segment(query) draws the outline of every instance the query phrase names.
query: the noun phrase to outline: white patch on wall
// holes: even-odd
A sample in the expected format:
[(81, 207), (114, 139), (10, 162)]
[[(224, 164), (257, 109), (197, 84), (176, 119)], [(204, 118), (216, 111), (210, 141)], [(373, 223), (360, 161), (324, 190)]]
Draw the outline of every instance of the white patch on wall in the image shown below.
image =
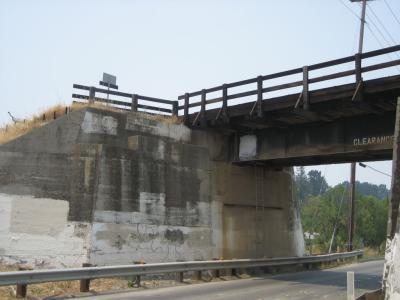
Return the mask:
[(88, 134), (92, 133), (103, 134), (116, 135), (117, 133), (118, 122), (117, 119), (110, 116), (106, 116), (99, 114), (86, 111), (85, 114), (84, 119), (81, 125), (81, 128), (83, 132)]
[(89, 234), (91, 228), (90, 224), (82, 222), (71, 222), (67, 221), (69, 206), (68, 201), (39, 198), (35, 198), (31, 196), (0, 194), (0, 256), (4, 261), (12, 263), (26, 263), (36, 268), (45, 267), (62, 267), (81, 266), (83, 262), (87, 262), (87, 258)]
[(245, 135), (241, 137), (240, 136), (239, 153), (239, 159), (242, 160), (250, 159), (255, 157), (257, 153), (257, 137), (254, 135)]
[(142, 261), (149, 263), (199, 259), (204, 260), (212, 258), (211, 235), (212, 231), (210, 227), (196, 227), (136, 224), (95, 223), (93, 223), (92, 250), (90, 256), (90, 263), (98, 265), (127, 264), (137, 261)]
[(145, 118), (137, 114), (129, 114), (127, 117), (126, 130), (130, 130), (143, 132), (151, 134), (157, 136), (170, 138), (179, 141), (190, 142), (191, 138), (191, 130), (187, 127), (182, 124), (172, 124), (160, 121), (153, 120)]

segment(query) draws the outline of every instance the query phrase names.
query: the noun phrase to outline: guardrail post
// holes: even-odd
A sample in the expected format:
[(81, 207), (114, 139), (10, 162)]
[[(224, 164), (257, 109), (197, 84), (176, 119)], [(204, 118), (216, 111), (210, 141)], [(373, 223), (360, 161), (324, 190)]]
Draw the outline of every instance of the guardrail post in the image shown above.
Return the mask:
[[(90, 288), (90, 279), (81, 279), (80, 282), (80, 292), (89, 292)], [(83, 262), (82, 267), (89, 267), (92, 265), (88, 263), (84, 263)]]
[(195, 271), (194, 273), (195, 277), (195, 279), (199, 281), (202, 280), (202, 272), (200, 269), (199, 271)]
[(93, 104), (95, 101), (95, 87), (90, 87), (89, 94), (89, 104)]
[(16, 295), (17, 298), (25, 298), (27, 294), (27, 285), (25, 284), (17, 284)]
[(136, 112), (138, 111), (138, 96), (137, 94), (133, 94), (132, 97), (131, 111)]
[(201, 108), (200, 115), (201, 121), (200, 119), (201, 125), (206, 125), (206, 91), (207, 90), (203, 89), (201, 95)]
[(305, 110), (309, 110), (309, 73), (308, 66), (304, 66), (303, 69), (303, 108)]
[(176, 279), (175, 277), (176, 282), (181, 283), (183, 282), (184, 277), (184, 273), (182, 272), (176, 272)]
[(185, 93), (184, 104), (184, 123), (187, 125), (189, 121), (189, 93)]
[(174, 101), (174, 103), (172, 105), (172, 115), (174, 116), (178, 116), (178, 101)]
[[(16, 291), (16, 297), (19, 298), (25, 298), (27, 295), (27, 289), (28, 285), (26, 284), (17, 284)], [(18, 267), (18, 271), (22, 271), (33, 270), (30, 268), (22, 267)]]
[(263, 91), (263, 80), (262, 76), (258, 76), (257, 79), (257, 116), (261, 118), (263, 115), (262, 106), (263, 94), (262, 89)]

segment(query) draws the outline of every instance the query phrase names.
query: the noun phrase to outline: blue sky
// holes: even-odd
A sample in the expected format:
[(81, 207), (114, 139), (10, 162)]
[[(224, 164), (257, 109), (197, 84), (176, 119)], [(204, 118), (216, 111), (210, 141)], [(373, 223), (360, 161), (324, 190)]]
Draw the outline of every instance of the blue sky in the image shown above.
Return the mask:
[[(120, 90), (158, 97), (174, 99), (185, 92), (248, 78), (354, 54), (357, 48), (359, 21), (348, 8), (358, 15), (360, 11), (359, 4), (344, 0), (288, 0), (284, 1), (260, 0), (167, 1), (135, 0), (72, 0), (44, 1), (0, 0), (0, 100), (2, 109), (0, 113), (0, 125), (9, 122), (8, 110), (19, 118), (25, 118), (45, 107), (58, 103), (70, 104), (73, 83), (92, 85), (97, 83), (104, 71), (116, 75)], [(369, 3), (370, 26), (374, 33), (366, 29), (365, 51), (400, 42), (400, 24), (392, 15), (386, 4), (390, 5), (394, 13), (400, 18), (400, 0), (377, 0)], [(329, 183), (348, 179), (347, 166), (329, 166), (327, 173)], [(360, 180), (366, 173), (365, 181), (389, 184), (390, 180), (375, 172), (359, 171)], [(380, 27), (381, 21), (391, 38), (382, 27), (381, 31), (386, 37), (386, 42), (379, 34), (373, 23)], [(377, 168), (390, 172), (390, 162), (376, 164)], [(374, 18), (373, 12), (379, 17), (379, 21)]]

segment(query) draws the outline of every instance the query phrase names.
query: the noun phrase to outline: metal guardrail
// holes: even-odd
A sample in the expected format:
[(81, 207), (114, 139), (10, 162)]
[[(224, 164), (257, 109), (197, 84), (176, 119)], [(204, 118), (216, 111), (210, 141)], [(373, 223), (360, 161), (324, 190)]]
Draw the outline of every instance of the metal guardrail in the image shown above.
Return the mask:
[(279, 266), (301, 264), (307, 264), (329, 262), (337, 260), (362, 256), (364, 252), (361, 250), (350, 252), (313, 256), (280, 258), (258, 259), (247, 259), (204, 261), (176, 262), (135, 265), (107, 266), (63, 269), (22, 271), (6, 272), (0, 273), (0, 286), (15, 285), (23, 285), (48, 282), (64, 281), (101, 278), (119, 277), (180, 272), (213, 270), (232, 269), (246, 269), (258, 267)]

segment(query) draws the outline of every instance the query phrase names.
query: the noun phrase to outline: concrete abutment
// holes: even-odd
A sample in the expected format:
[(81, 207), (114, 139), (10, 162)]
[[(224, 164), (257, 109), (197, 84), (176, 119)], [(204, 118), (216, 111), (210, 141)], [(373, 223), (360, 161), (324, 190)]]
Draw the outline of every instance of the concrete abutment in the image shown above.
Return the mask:
[(181, 124), (173, 124), (167, 119), (158, 119), (138, 113), (123, 113), (92, 108), (86, 108), (71, 113), (0, 147), (0, 256), (3, 261), (25, 263), (36, 267), (64, 267), (81, 266), (84, 262), (96, 265), (125, 264), (137, 261), (154, 262), (224, 258), (241, 258), (287, 256), (303, 256), (304, 242), (299, 216), (293, 195), (293, 173), (291, 168), (278, 171), (259, 166), (236, 166), (228, 162), (229, 137), (214, 132), (194, 131)]

